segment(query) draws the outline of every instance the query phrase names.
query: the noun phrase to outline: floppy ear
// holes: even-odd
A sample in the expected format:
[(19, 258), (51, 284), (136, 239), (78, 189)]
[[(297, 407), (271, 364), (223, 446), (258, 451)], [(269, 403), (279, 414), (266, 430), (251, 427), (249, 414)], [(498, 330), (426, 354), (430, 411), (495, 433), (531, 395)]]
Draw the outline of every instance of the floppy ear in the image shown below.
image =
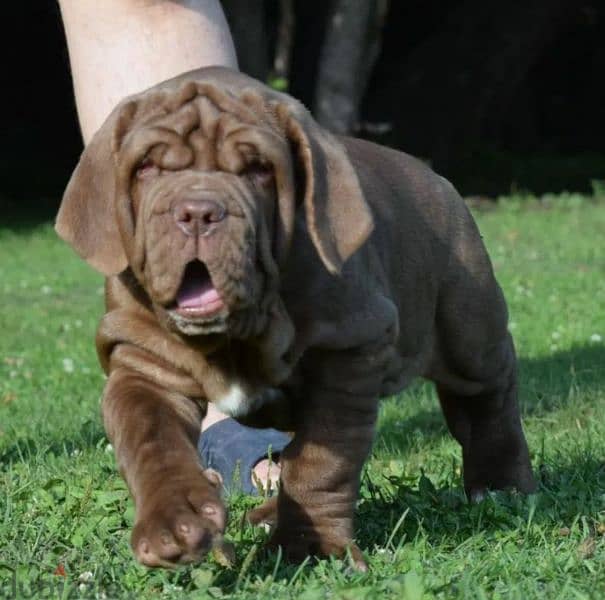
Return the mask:
[(114, 157), (114, 146), (117, 138), (123, 135), (134, 109), (133, 102), (116, 108), (85, 148), (68, 184), (56, 219), (55, 228), (59, 236), (73, 247), (80, 256), (96, 269), (107, 276), (119, 273), (127, 267), (127, 259), (123, 246), (116, 217), (115, 197), (116, 193), (116, 181)]
[(373, 217), (361, 189), (357, 175), (344, 148), (336, 138), (319, 126), (302, 106), (290, 100), (277, 106), (277, 113), (285, 129), (286, 135), (297, 148), (298, 158), (304, 169), (305, 179), (304, 204), (307, 226), (311, 238), (326, 268), (333, 274), (340, 273), (344, 263), (367, 239), (374, 227)]

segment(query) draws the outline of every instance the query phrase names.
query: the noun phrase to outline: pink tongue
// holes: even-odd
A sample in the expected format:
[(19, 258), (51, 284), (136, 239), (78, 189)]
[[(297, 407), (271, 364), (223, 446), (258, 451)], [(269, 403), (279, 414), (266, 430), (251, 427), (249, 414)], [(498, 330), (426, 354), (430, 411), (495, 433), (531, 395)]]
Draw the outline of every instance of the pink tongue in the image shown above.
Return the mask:
[(179, 308), (202, 308), (213, 302), (220, 300), (220, 296), (218, 292), (214, 287), (210, 281), (201, 281), (191, 278), (183, 282), (177, 294), (176, 302)]

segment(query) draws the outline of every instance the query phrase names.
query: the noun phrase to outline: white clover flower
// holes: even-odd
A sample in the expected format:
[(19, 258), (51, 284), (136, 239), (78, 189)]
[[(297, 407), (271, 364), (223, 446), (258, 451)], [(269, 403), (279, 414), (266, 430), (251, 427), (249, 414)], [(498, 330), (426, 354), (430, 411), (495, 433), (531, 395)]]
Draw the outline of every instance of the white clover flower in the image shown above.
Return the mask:
[(67, 373), (73, 373), (74, 371), (74, 363), (72, 359), (70, 358), (64, 358), (62, 361), (63, 366), (63, 370)]
[(602, 342), (602, 338), (603, 339), (601, 335), (597, 333), (593, 333), (589, 338), (592, 343), (598, 343)]

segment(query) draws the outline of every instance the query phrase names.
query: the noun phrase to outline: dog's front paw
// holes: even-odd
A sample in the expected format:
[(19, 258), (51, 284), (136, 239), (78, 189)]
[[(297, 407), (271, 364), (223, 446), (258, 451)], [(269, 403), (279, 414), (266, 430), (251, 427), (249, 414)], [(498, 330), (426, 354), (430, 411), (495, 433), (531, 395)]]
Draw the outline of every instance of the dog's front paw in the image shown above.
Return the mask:
[(203, 474), (199, 473), (158, 482), (156, 489), (150, 488), (147, 497), (137, 499), (137, 517), (131, 540), (132, 547), (138, 561), (149, 567), (172, 567), (176, 565), (200, 561), (214, 546), (222, 544), (222, 536), (226, 523), (226, 511), (220, 496), (220, 476), (211, 470), (206, 470)]
[(350, 539), (331, 534), (319, 535), (316, 531), (303, 529), (299, 530), (289, 527), (282, 527), (278, 525), (272, 534), (267, 544), (268, 549), (276, 549), (280, 546), (286, 559), (291, 562), (299, 563), (310, 557), (325, 558), (331, 556), (349, 560), (352, 567), (356, 570), (363, 572), (368, 570), (363, 554), (357, 545)]

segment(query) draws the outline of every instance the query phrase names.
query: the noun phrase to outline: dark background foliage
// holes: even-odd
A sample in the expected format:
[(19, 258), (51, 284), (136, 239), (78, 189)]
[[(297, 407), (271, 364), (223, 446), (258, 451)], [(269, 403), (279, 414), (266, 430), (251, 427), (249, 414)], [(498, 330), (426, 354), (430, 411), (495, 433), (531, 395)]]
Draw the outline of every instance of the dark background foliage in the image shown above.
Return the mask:
[[(277, 86), (288, 85), (288, 90), (310, 108), (321, 123), (335, 131), (352, 133), (387, 144), (429, 160), (436, 170), (450, 178), (467, 195), (493, 195), (520, 188), (537, 192), (590, 189), (591, 179), (605, 179), (605, 1), (595, 0), (223, 0), (236, 43), (242, 69)], [(5, 4), (3, 40), (2, 147), (0, 151), (0, 202), (21, 210), (31, 206), (51, 215), (81, 148), (64, 39), (57, 5), (53, 1), (25, 0)]]

